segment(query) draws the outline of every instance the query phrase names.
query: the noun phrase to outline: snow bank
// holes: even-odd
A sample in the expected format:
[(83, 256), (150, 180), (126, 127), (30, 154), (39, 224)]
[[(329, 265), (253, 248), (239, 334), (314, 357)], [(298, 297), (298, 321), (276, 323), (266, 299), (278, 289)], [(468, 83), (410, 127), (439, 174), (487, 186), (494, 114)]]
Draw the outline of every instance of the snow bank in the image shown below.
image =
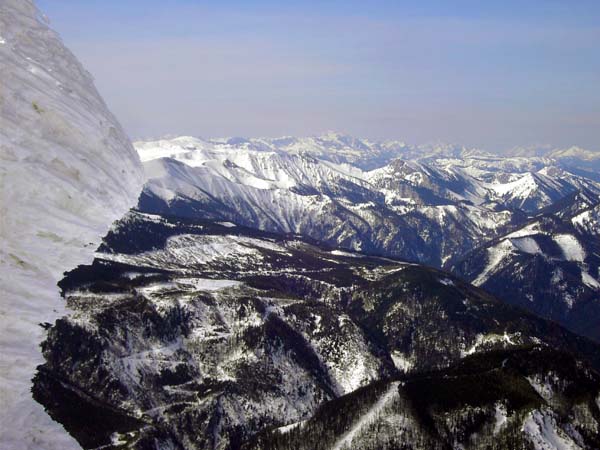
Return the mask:
[(36, 366), (42, 362), (39, 345), (44, 333), (39, 323), (52, 322), (65, 311), (56, 284), (64, 272), (92, 259), (94, 250), (112, 222), (135, 204), (143, 179), (141, 164), (127, 137), (96, 91), (91, 77), (62, 43), (57, 34), (50, 30), (31, 0), (1, 0), (0, 5), (0, 203), (0, 268), (2, 275), (0, 283), (0, 398), (2, 403), (0, 445), (3, 449), (20, 448), (68, 449), (78, 445), (31, 398), (31, 381)]

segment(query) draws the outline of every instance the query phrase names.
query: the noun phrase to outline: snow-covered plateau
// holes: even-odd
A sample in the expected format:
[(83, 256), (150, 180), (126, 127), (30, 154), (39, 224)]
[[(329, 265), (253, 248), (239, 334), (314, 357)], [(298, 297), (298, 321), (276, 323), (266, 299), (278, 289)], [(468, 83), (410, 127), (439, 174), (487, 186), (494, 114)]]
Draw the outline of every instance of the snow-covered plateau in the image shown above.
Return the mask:
[(39, 346), (45, 335), (44, 326), (65, 314), (64, 300), (60, 298), (57, 283), (66, 271), (80, 264), (89, 263), (100, 240), (114, 220), (119, 218), (136, 202), (143, 180), (143, 171), (137, 155), (123, 131), (96, 91), (91, 77), (48, 26), (46, 20), (30, 0), (1, 0), (0, 5), (0, 241), (1, 278), (0, 285), (0, 447), (7, 449), (66, 449), (78, 446), (60, 425), (51, 420), (31, 396), (31, 382), (36, 366), (43, 362)]

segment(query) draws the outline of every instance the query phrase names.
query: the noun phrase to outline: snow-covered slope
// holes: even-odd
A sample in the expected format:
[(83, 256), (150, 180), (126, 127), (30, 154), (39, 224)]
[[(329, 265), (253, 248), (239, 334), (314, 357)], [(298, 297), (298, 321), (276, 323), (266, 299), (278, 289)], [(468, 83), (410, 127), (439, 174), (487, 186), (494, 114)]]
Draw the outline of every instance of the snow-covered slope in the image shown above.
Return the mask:
[(63, 314), (63, 303), (56, 286), (65, 271), (90, 260), (99, 241), (113, 221), (121, 216), (136, 201), (143, 179), (141, 164), (127, 137), (96, 91), (91, 77), (62, 43), (30, 0), (1, 0), (0, 5), (0, 220), (1, 260), (0, 303), (0, 425), (0, 448), (69, 448), (76, 444), (44, 412), (31, 398), (31, 380), (36, 366), (42, 361), (39, 346), (44, 334), (42, 325)]
[[(271, 231), (300, 233), (332, 244), (363, 251), (394, 256), (440, 266), (522, 222), (526, 217), (580, 190), (586, 190), (592, 195), (600, 194), (600, 184), (554, 166), (551, 160), (523, 158), (501, 158), (481, 152), (448, 146), (415, 149), (396, 143), (375, 143), (332, 133), (321, 137), (266, 139), (203, 139), (184, 137), (136, 143), (136, 147), (146, 167), (148, 179), (139, 207), (146, 212), (171, 214), (190, 217), (211, 217)], [(389, 159), (400, 154), (413, 160)]]
[[(583, 450), (598, 448), (598, 411), (596, 396), (600, 386), (598, 373), (578, 367), (578, 363), (567, 355), (538, 348), (468, 357), (459, 364), (442, 371), (405, 377), (399, 382), (377, 383), (325, 404), (309, 420), (261, 433), (248, 447), (253, 450), (307, 450), (354, 449), (367, 450), (482, 449)], [(586, 394), (583, 386), (592, 387)]]
[(600, 198), (579, 193), (561, 204), (561, 209), (540, 216), (526, 225), (468, 254), (454, 266), (453, 270), (477, 286), (481, 286), (512, 304), (516, 304), (541, 316), (555, 320), (576, 332), (599, 340), (600, 334)]
[[(600, 347), (557, 326), (506, 304), (444, 272), (414, 264), (333, 249), (294, 235), (281, 235), (208, 220), (194, 220), (131, 212), (116, 224), (105, 239), (93, 263), (70, 271), (60, 285), (73, 313), (55, 323), (43, 345), (46, 361), (35, 377), (34, 394), (85, 448), (97, 449), (118, 441), (126, 448), (241, 450), (257, 432), (287, 425), (289, 430), (320, 411), (334, 415), (331, 433), (318, 431), (304, 443), (282, 448), (369, 448), (353, 444), (382, 417), (396, 418), (390, 408), (400, 385), (395, 384), (366, 400), (360, 397), (372, 387), (419, 372), (417, 379), (432, 370), (481, 356), (486, 367), (476, 363), (455, 383), (453, 373), (442, 373), (432, 386), (437, 393), (449, 382), (449, 393), (468, 403), (470, 389), (485, 381), (475, 399), (485, 393), (485, 421), (494, 424), (495, 404), (505, 405), (513, 423), (520, 419), (513, 411), (524, 387), (528, 399), (537, 396), (521, 375), (515, 380), (514, 373), (521, 361), (530, 361), (531, 355), (516, 356), (524, 347), (543, 361), (557, 362), (553, 348), (581, 357), (580, 372), (586, 359), (600, 368)], [(557, 382), (560, 397), (565, 386), (577, 385), (585, 402), (600, 391), (595, 373), (590, 368), (587, 377), (569, 369)], [(356, 413), (346, 414), (346, 407), (327, 409), (326, 400), (341, 399)], [(485, 426), (477, 433), (492, 439), (494, 427)], [(546, 365), (533, 364), (534, 374), (547, 373)], [(569, 424), (577, 427), (585, 420), (568, 419)], [(313, 445), (312, 438), (322, 439), (326, 446)], [(439, 436), (438, 443), (454, 441), (448, 436)], [(469, 407), (452, 411), (468, 416)], [(418, 432), (422, 423), (417, 420), (410, 428)], [(422, 444), (416, 449), (447, 448)], [(592, 405), (581, 413), (597, 414)], [(410, 407), (399, 412), (411, 416)]]
[(507, 152), (507, 156), (533, 157), (537, 159), (551, 160), (560, 165), (566, 167), (573, 169), (581, 169), (587, 172), (596, 172), (600, 171), (600, 151), (594, 151), (576, 146), (573, 146), (565, 149), (547, 147), (517, 148)]

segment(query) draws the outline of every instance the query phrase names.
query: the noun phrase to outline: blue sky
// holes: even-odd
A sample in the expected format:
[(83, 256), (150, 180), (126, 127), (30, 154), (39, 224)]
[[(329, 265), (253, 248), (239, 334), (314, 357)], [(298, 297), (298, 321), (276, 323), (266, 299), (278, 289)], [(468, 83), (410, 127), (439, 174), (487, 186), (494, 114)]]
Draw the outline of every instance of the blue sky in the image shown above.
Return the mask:
[(133, 139), (171, 134), (189, 134), (201, 136), (252, 136), (313, 135), (329, 129), (375, 139), (399, 138), (414, 144), (440, 140), (498, 150), (521, 145), (581, 146), (600, 151), (600, 1), (527, 1), (309, 1), (305, 2), (153, 0), (114, 1), (42, 0), (37, 3), (64, 40), (94, 76), (100, 92)]

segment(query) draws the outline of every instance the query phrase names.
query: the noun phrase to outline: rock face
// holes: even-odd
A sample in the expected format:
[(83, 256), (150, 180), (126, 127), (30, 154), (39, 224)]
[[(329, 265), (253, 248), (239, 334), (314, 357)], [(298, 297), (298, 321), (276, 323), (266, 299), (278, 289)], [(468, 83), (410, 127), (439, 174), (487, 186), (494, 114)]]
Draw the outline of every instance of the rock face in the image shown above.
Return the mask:
[(136, 201), (143, 181), (142, 168), (137, 155), (118, 123), (108, 110), (94, 87), (91, 77), (51, 30), (30, 0), (3, 0), (0, 4), (0, 181), (1, 259), (0, 352), (0, 397), (2, 401), (0, 444), (1, 448), (67, 448), (74, 444), (59, 427), (52, 423), (39, 406), (31, 398), (31, 381), (36, 365), (42, 361), (39, 347), (44, 331), (38, 324), (49, 322), (62, 315), (63, 307), (56, 284), (67, 270), (90, 260), (97, 244), (113, 220), (120, 218)]
[(578, 194), (562, 202), (558, 206), (534, 219), (524, 226), (468, 254), (453, 267), (453, 271), (467, 280), (495, 294), (509, 303), (528, 309), (538, 315), (558, 322), (578, 333), (600, 341), (600, 204), (595, 196)]
[[(429, 443), (463, 442), (476, 431), (484, 443), (492, 440), (497, 426), (503, 439), (530, 439), (536, 422), (550, 421), (561, 436), (593, 446), (600, 413), (594, 400), (600, 393), (600, 381), (593, 367), (600, 367), (600, 347), (557, 326), (512, 307), (442, 271), (388, 259), (328, 248), (295, 235), (274, 234), (208, 220), (193, 220), (131, 212), (107, 235), (93, 264), (71, 271), (60, 284), (72, 314), (56, 322), (42, 347), (46, 361), (35, 378), (34, 396), (85, 447), (215, 449), (264, 448), (302, 448), (315, 438), (301, 432), (326, 428), (321, 445), (348, 445), (380, 420), (405, 426), (364, 440), (365, 444), (347, 448), (404, 448), (384, 445), (415, 435), (415, 448), (430, 448)], [(283, 445), (268, 430), (300, 422), (307, 423)], [(495, 388), (487, 396), (466, 395), (467, 387), (480, 381)], [(557, 399), (576, 393), (576, 403), (557, 403), (542, 396), (549, 382)], [(400, 405), (411, 403), (416, 409), (403, 410)], [(532, 431), (519, 430), (526, 420)], [(557, 354), (566, 359), (569, 365), (558, 363)], [(529, 365), (534, 355), (541, 363)]]

